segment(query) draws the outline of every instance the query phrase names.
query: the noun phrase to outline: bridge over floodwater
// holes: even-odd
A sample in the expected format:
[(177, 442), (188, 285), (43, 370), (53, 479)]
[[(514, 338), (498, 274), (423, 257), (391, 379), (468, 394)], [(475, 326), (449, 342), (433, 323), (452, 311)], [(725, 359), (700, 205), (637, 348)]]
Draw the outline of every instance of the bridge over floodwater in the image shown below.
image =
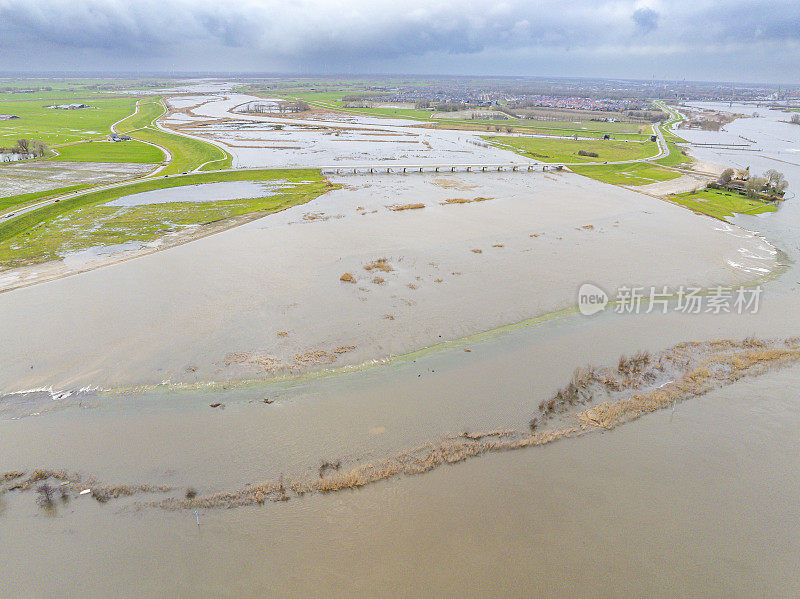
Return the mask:
[(340, 175), (369, 174), (396, 174), (419, 173), (444, 173), (467, 172), (542, 172), (563, 170), (564, 164), (526, 164), (504, 163), (502, 164), (461, 164), (399, 165), (395, 164), (389, 165), (328, 166), (318, 167), (324, 174)]

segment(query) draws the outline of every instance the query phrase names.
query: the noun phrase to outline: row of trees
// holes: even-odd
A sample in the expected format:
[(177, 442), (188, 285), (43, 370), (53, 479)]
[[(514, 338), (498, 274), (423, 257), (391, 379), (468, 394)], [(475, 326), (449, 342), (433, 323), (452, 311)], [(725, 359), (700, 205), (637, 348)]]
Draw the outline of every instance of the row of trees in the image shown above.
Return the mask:
[(44, 156), (47, 152), (47, 145), (40, 141), (33, 141), (26, 139), (18, 139), (14, 147), (6, 148), (0, 147), (0, 153), (23, 155), (26, 156), (31, 155), (36, 158)]
[[(785, 177), (784, 174), (774, 169), (769, 169), (761, 176), (749, 176), (744, 182), (744, 190), (747, 196), (754, 199), (763, 195), (783, 197), (788, 186), (788, 182)], [(734, 180), (735, 172), (733, 168), (727, 168), (720, 176), (717, 182), (721, 186), (726, 187)]]

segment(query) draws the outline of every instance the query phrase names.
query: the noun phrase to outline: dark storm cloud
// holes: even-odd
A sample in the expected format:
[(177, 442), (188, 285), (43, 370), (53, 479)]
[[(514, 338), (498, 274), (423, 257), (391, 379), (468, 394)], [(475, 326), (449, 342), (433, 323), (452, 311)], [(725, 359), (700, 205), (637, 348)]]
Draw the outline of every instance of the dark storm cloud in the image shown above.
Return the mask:
[(67, 56), (80, 55), (90, 68), (118, 68), (123, 60), (148, 60), (148, 65), (179, 62), (185, 68), (205, 69), (209, 63), (218, 68), (222, 56), (231, 70), (243, 65), (277, 64), (287, 69), (318, 66), (385, 64), (387, 70), (417, 57), (434, 56), (455, 57), (487, 55), (499, 56), (498, 69), (502, 69), (502, 56), (529, 52), (533, 61), (537, 55), (562, 51), (564, 56), (596, 53), (625, 65), (644, 55), (648, 60), (667, 59), (677, 53), (704, 55), (756, 50), (778, 42), (796, 46), (800, 40), (800, 3), (795, 1), (685, 0), (590, 1), (522, 0), (293, 0), (0, 0), (0, 68), (24, 68), (19, 58), (41, 66)]
[(635, 23), (642, 29), (647, 32), (657, 29), (659, 16), (657, 12), (651, 8), (644, 7), (636, 9), (633, 14), (632, 17)]

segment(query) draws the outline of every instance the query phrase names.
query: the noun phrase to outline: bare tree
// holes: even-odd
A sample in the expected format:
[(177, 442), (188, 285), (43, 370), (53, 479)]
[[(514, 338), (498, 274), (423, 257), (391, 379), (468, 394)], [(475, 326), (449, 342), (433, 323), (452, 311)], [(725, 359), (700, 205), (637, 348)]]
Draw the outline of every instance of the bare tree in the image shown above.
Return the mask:
[(745, 183), (745, 190), (748, 197), (755, 199), (759, 197), (764, 190), (767, 183), (766, 179), (759, 177), (752, 177)]
[(726, 168), (720, 175), (717, 181), (719, 185), (727, 185), (732, 179), (735, 171), (731, 168)]
[(30, 154), (30, 141), (27, 139), (19, 139), (16, 143), (17, 153), (24, 154)]
[(790, 122), (793, 124), (799, 124), (800, 126), (800, 113), (796, 113), (792, 115)]
[(763, 174), (767, 181), (767, 185), (774, 193), (782, 195), (788, 186), (788, 183), (784, 175), (780, 172), (774, 169), (769, 169)]

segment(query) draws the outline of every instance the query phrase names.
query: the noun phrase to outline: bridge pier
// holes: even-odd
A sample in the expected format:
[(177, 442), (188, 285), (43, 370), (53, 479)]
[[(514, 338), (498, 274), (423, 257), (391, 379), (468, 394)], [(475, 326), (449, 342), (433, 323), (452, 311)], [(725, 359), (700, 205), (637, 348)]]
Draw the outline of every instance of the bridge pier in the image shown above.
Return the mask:
[(466, 168), (466, 172), (471, 172), (471, 166), (467, 166)]
[(404, 166), (403, 170), (403, 174), (407, 173), (406, 172), (406, 168)]
[(439, 167), (436, 167), (435, 170), (436, 173), (440, 172), (439, 171)]
[(423, 168), (425, 167), (420, 167), (419, 172), (422, 173), (423, 173)]
[(451, 169), (451, 172), (455, 172), (455, 167), (454, 165)]
[(482, 168), (482, 172), (485, 172), (486, 171), (486, 167), (484, 165)]

